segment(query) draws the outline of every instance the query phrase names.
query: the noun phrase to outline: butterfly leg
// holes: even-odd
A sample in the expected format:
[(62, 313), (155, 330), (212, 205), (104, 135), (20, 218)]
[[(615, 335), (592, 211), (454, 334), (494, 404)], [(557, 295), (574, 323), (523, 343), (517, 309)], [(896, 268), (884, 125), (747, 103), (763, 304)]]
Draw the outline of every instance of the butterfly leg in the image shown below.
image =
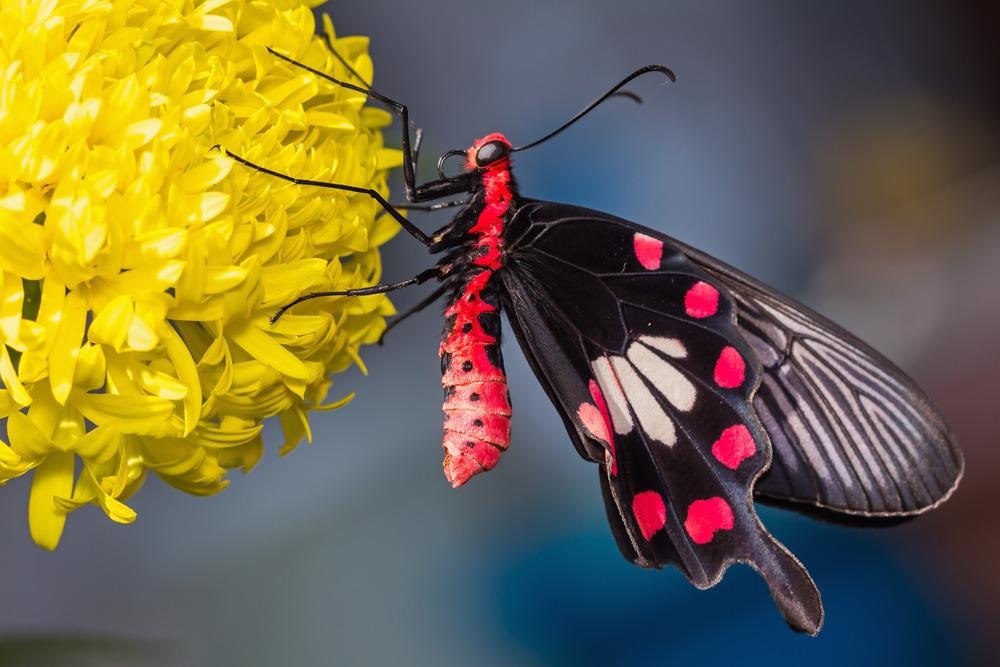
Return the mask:
[(362, 296), (386, 293), (407, 287), (412, 285), (421, 284), (433, 278), (439, 278), (443, 272), (442, 267), (434, 267), (424, 271), (412, 278), (395, 283), (383, 284), (367, 287), (336, 291), (324, 291), (307, 293), (282, 306), (270, 319), (272, 325), (290, 308), (304, 301), (316, 298), (338, 296)]
[(367, 195), (375, 200), (402, 226), (404, 230), (427, 247), (433, 243), (432, 239), (410, 221), (378, 192), (375, 189), (315, 180), (298, 178), (269, 169), (253, 162), (217, 145), (212, 148), (219, 148), (229, 157), (238, 162), (257, 171), (270, 175), (295, 184), (313, 186)]
[(468, 204), (468, 199), (456, 200), (431, 204), (419, 204), (397, 203), (391, 205), (398, 209), (408, 210), (429, 211), (434, 211), (457, 206), (462, 206)]
[[(322, 38), (327, 48), (336, 59), (343, 65), (345, 69), (357, 79), (364, 87), (371, 88), (371, 83), (365, 80), (347, 61), (337, 50), (333, 45), (332, 41), (328, 33), (323, 33)], [(409, 126), (414, 132), (413, 157), (414, 167), (419, 163), (419, 156), (423, 133), (423, 130), (410, 121)], [(397, 208), (405, 208), (401, 206), (396, 205)]]
[[(442, 179), (418, 185), (416, 181), (415, 153), (414, 146), (411, 142), (410, 130), (411, 124), (406, 106), (367, 87), (362, 87), (340, 80), (268, 47), (267, 51), (274, 56), (334, 84), (347, 89), (362, 93), (369, 97), (394, 108), (402, 120), (402, 132), (403, 172), (404, 188), (407, 200), (412, 203), (427, 201), (464, 191), (469, 191), (471, 181), (465, 176), (449, 179)], [(422, 135), (418, 130), (416, 148), (419, 148), (419, 140)]]
[(451, 286), (447, 283), (441, 285), (430, 294), (415, 305), (397, 316), (389, 323), (377, 343), (382, 344), (387, 333), (402, 322), (411, 316), (425, 309), (440, 299)]

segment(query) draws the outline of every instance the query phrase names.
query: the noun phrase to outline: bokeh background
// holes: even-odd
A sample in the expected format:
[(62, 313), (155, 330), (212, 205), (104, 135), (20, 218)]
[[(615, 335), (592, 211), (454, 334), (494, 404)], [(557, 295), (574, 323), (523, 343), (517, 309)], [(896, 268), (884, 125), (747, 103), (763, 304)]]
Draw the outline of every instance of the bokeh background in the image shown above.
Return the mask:
[[(455, 492), (440, 472), (439, 313), (430, 308), (364, 355), (371, 374), (338, 378), (335, 393), (360, 392), (350, 408), (314, 416), (315, 442), (280, 461), (273, 449), (253, 472), (215, 499), (184, 498), (152, 478), (134, 503), (140, 518), (132, 527), (115, 526), (93, 507), (73, 515), (57, 553), (44, 553), (31, 543), (25, 523), (27, 482), (16, 480), (1, 493), (0, 664), (91, 665), (384, 665), (987, 664), (1000, 655), (1000, 535), (996, 511), (1000, 456), (997, 446), (1000, 363), (1000, 59), (996, 44), (1000, 5), (990, 1), (708, 2), (598, 1), (400, 2), (370, 0), (328, 6), (340, 34), (370, 34), (379, 89), (409, 104), (413, 119), (425, 129), (426, 176), (437, 155), (497, 128), (519, 143), (541, 136), (631, 69), (652, 62), (669, 64), (679, 75), (675, 85), (645, 79), (633, 85), (646, 104), (613, 101), (562, 137), (516, 158), (523, 193), (598, 208), (664, 231), (755, 274), (846, 325), (895, 360), (924, 386), (953, 424), (967, 457), (967, 476), (953, 499), (932, 514), (893, 529), (847, 529), (764, 508), (764, 523), (806, 564), (824, 594), (827, 624), (815, 640), (788, 631), (757, 574), (737, 566), (710, 592), (695, 591), (677, 571), (641, 571), (622, 560), (607, 529), (594, 467), (579, 459), (515, 345), (505, 347), (515, 411), (513, 445), (498, 469)], [(386, 278), (406, 278), (431, 264), (419, 246), (401, 234), (385, 253)], [(420, 299), (416, 289), (398, 296), (400, 308)], [(430, 215), (419, 218), (429, 230), (443, 221)]]

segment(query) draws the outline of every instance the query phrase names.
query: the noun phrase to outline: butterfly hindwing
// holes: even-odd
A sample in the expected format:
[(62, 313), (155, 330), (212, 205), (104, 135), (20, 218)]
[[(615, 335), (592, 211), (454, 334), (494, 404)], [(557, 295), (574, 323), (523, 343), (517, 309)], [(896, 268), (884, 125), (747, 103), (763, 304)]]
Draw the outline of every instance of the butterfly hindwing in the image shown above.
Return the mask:
[(754, 399), (755, 408), (772, 441), (773, 457), (771, 469), (757, 482), (756, 493), (763, 500), (847, 522), (901, 518), (922, 513), (943, 502), (959, 484), (964, 464), (951, 430), (920, 388), (890, 361), (838, 325), (745, 274), (697, 250), (677, 243), (678, 247), (719, 281), (737, 300), (738, 326), (762, 364), (763, 379)]
[(735, 306), (728, 294), (708, 275), (663, 241), (606, 215), (554, 204), (526, 203), (511, 221), (504, 281), (508, 311), (517, 337), (576, 442), (601, 464), (602, 484), (614, 535), (624, 556), (643, 566), (676, 565), (700, 588), (715, 584), (732, 560), (746, 561), (762, 573), (788, 622), (800, 630), (816, 632), (823, 616), (817, 590), (800, 563), (763, 528), (753, 509), (752, 484), (771, 459), (767, 436), (749, 404), (761, 373), (752, 351), (735, 327)]

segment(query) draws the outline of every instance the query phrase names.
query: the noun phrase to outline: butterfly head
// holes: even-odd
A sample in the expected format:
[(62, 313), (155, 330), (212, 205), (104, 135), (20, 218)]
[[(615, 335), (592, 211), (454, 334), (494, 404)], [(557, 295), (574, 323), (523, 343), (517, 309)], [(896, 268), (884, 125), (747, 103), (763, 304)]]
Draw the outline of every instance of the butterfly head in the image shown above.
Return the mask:
[(499, 133), (492, 133), (474, 142), (472, 146), (466, 151), (466, 167), (467, 171), (505, 169), (510, 165), (509, 155), (513, 146), (504, 135)]
[[(483, 186), (484, 181), (491, 177), (495, 179), (500, 173), (509, 173), (510, 163), (510, 155), (513, 151), (512, 144), (502, 133), (491, 133), (475, 141), (469, 148), (462, 150), (451, 150), (441, 156), (438, 162), (438, 172), (442, 181), (450, 182), (464, 190), (473, 191)], [(454, 175), (446, 175), (445, 164), (451, 157), (464, 157), (461, 173)]]

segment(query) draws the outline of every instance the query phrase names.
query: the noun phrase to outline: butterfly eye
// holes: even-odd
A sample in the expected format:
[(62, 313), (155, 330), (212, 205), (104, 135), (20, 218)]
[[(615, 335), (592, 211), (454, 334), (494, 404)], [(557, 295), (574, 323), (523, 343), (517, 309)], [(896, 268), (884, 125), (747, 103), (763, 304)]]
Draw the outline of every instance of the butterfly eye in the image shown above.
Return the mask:
[(477, 166), (481, 167), (485, 167), (505, 157), (509, 154), (509, 147), (506, 143), (499, 141), (492, 141), (483, 145), (477, 150), (476, 157)]

